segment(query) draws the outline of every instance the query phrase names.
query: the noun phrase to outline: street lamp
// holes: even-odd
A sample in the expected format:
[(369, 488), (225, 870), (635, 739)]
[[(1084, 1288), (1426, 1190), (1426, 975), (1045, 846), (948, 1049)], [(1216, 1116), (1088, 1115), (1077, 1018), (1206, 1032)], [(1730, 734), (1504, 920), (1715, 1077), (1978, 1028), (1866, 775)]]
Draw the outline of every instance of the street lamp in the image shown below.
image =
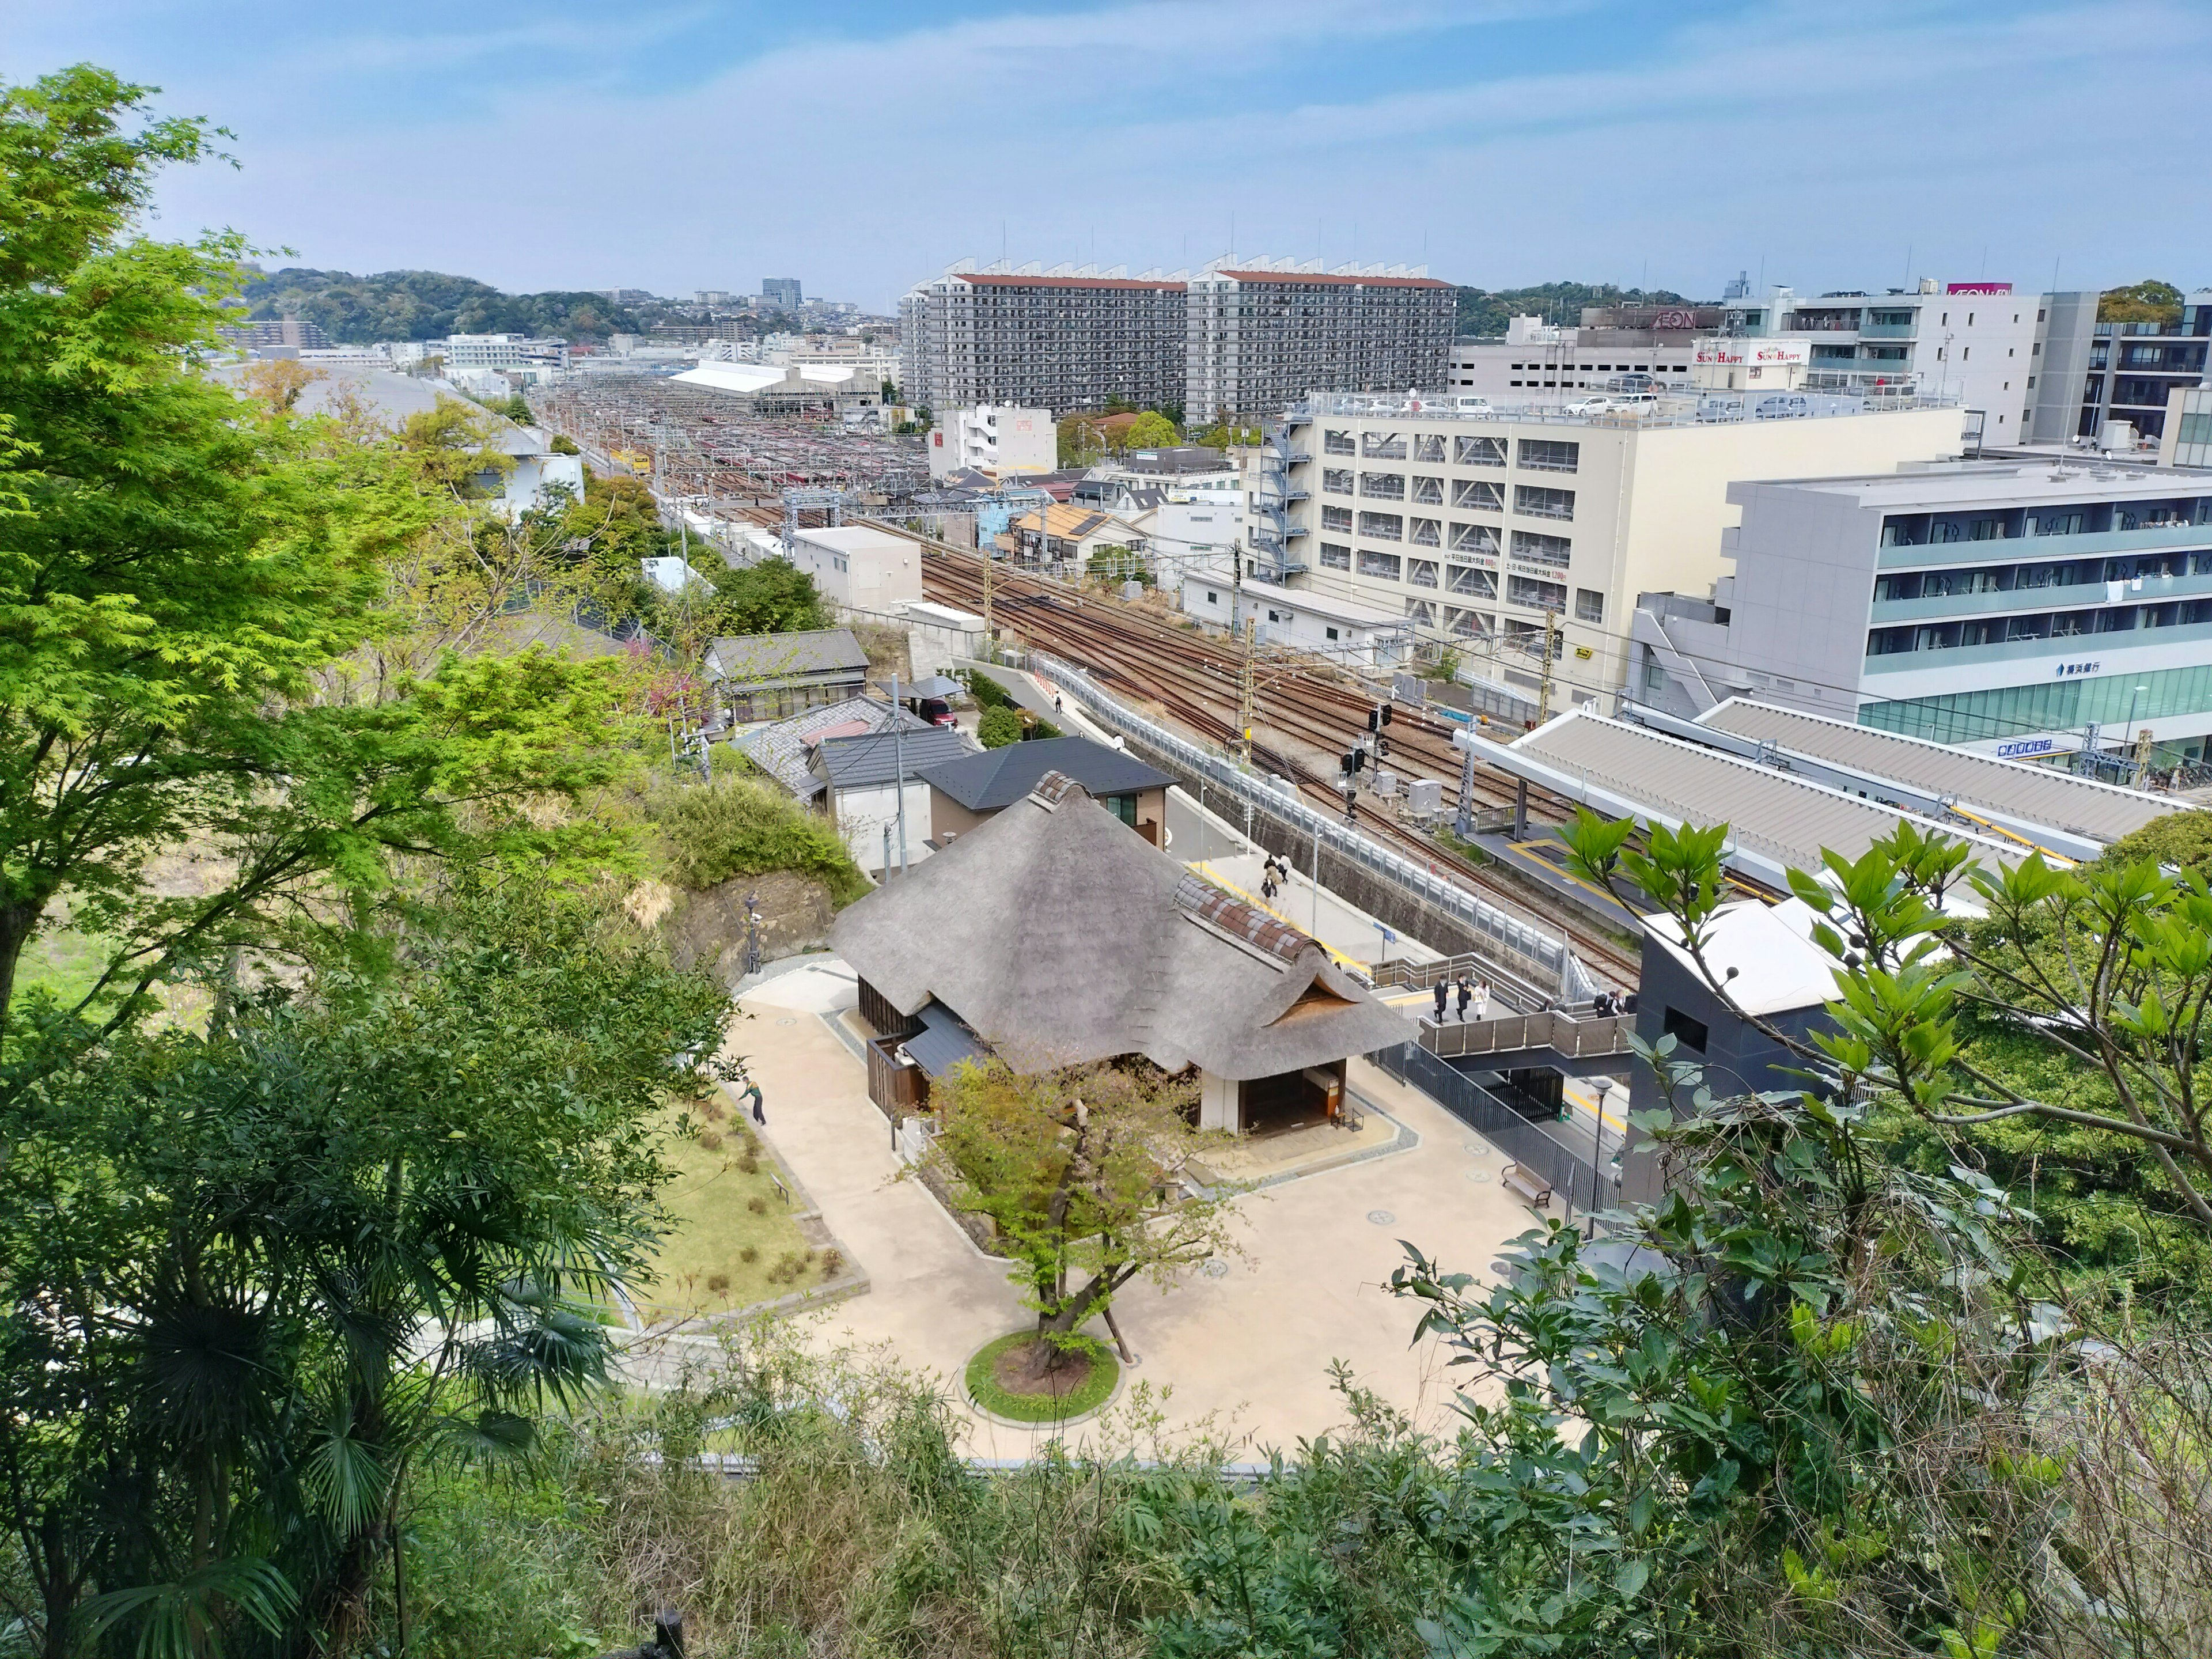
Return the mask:
[(1613, 1086), (1611, 1077), (1601, 1077), (1596, 1080), (1596, 1118), (1594, 1136), (1592, 1199), (1586, 1231), (1586, 1238), (1594, 1239), (1595, 1225), (1595, 1217), (1601, 1203), (1601, 1186), (1603, 1179), (1603, 1142), (1606, 1106)]

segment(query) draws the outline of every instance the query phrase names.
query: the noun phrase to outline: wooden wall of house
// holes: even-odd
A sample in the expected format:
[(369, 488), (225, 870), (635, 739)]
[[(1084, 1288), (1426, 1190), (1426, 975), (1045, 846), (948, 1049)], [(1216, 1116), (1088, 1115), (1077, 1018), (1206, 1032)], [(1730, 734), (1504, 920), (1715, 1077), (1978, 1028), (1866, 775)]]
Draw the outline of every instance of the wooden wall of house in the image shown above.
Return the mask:
[(919, 1028), (919, 1022), (902, 1013), (863, 976), (858, 980), (858, 1011), (862, 1018), (879, 1036), (901, 1040)]

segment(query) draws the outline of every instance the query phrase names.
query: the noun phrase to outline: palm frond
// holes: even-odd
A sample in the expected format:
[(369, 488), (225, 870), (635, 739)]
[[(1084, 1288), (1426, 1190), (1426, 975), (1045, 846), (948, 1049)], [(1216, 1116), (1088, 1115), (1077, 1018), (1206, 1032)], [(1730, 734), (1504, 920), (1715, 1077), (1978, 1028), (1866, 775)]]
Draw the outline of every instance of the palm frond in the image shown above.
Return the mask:
[(220, 1659), (227, 1612), (243, 1616), (272, 1636), (282, 1635), (285, 1620), (297, 1604), (297, 1593), (275, 1564), (258, 1557), (237, 1557), (210, 1563), (173, 1582), (123, 1588), (91, 1599), (86, 1609), (95, 1637), (134, 1617), (140, 1620), (136, 1651), (138, 1659)]

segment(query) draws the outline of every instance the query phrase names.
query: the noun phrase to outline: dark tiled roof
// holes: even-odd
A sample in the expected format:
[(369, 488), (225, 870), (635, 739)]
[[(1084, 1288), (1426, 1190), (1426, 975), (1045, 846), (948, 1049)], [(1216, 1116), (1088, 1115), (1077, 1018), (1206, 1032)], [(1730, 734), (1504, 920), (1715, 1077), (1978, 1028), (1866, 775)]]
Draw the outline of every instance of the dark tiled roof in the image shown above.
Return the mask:
[(1004, 807), (1036, 790), (1047, 773), (1056, 771), (1081, 784), (1092, 796), (1113, 795), (1169, 786), (1174, 779), (1129, 755), (1086, 738), (1077, 736), (1016, 743), (934, 766), (922, 775), (926, 781), (971, 811), (987, 811)]
[[(799, 799), (810, 799), (822, 790), (823, 780), (810, 770), (810, 752), (826, 731), (857, 724), (870, 731), (886, 732), (892, 722), (889, 703), (858, 696), (808, 709), (788, 719), (757, 728), (733, 741), (733, 746)], [(906, 731), (917, 733), (932, 729), (928, 723), (902, 709), (898, 719)]]
[(891, 731), (826, 738), (816, 749), (816, 769), (826, 775), (832, 787), (842, 789), (890, 784), (897, 775), (902, 752), (907, 777), (915, 779), (922, 769), (945, 762), (968, 752), (968, 738), (955, 728), (933, 727), (907, 733), (896, 741)]
[(902, 1041), (907, 1052), (924, 1073), (933, 1080), (964, 1061), (981, 1061), (988, 1058), (988, 1051), (949, 1008), (933, 1000), (915, 1013), (921, 1029)]
[(720, 638), (712, 641), (708, 652), (708, 666), (719, 678), (739, 683), (763, 681), (781, 683), (817, 678), (834, 679), (866, 675), (869, 659), (848, 629), (836, 629)]

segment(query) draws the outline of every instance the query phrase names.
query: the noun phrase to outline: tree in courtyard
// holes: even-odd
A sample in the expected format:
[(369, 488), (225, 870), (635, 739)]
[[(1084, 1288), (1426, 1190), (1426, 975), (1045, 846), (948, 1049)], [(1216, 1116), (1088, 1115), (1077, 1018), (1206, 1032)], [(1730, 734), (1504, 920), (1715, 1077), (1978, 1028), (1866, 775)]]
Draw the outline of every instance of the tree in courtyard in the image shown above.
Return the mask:
[(1191, 1168), (1211, 1142), (1188, 1123), (1195, 1107), (1195, 1083), (1166, 1077), (1139, 1061), (1020, 1075), (996, 1058), (958, 1067), (933, 1088), (933, 1101), (942, 1128), (930, 1152), (960, 1207), (990, 1217), (1017, 1266), (1011, 1275), (1036, 1316), (1037, 1346), (1031, 1363), (1039, 1372), (1091, 1345), (1081, 1328), (1093, 1316), (1103, 1316), (1125, 1359), (1130, 1355), (1111, 1312), (1115, 1295), (1139, 1277), (1164, 1285), (1209, 1257), (1232, 1250), (1235, 1188), (1199, 1185)]

